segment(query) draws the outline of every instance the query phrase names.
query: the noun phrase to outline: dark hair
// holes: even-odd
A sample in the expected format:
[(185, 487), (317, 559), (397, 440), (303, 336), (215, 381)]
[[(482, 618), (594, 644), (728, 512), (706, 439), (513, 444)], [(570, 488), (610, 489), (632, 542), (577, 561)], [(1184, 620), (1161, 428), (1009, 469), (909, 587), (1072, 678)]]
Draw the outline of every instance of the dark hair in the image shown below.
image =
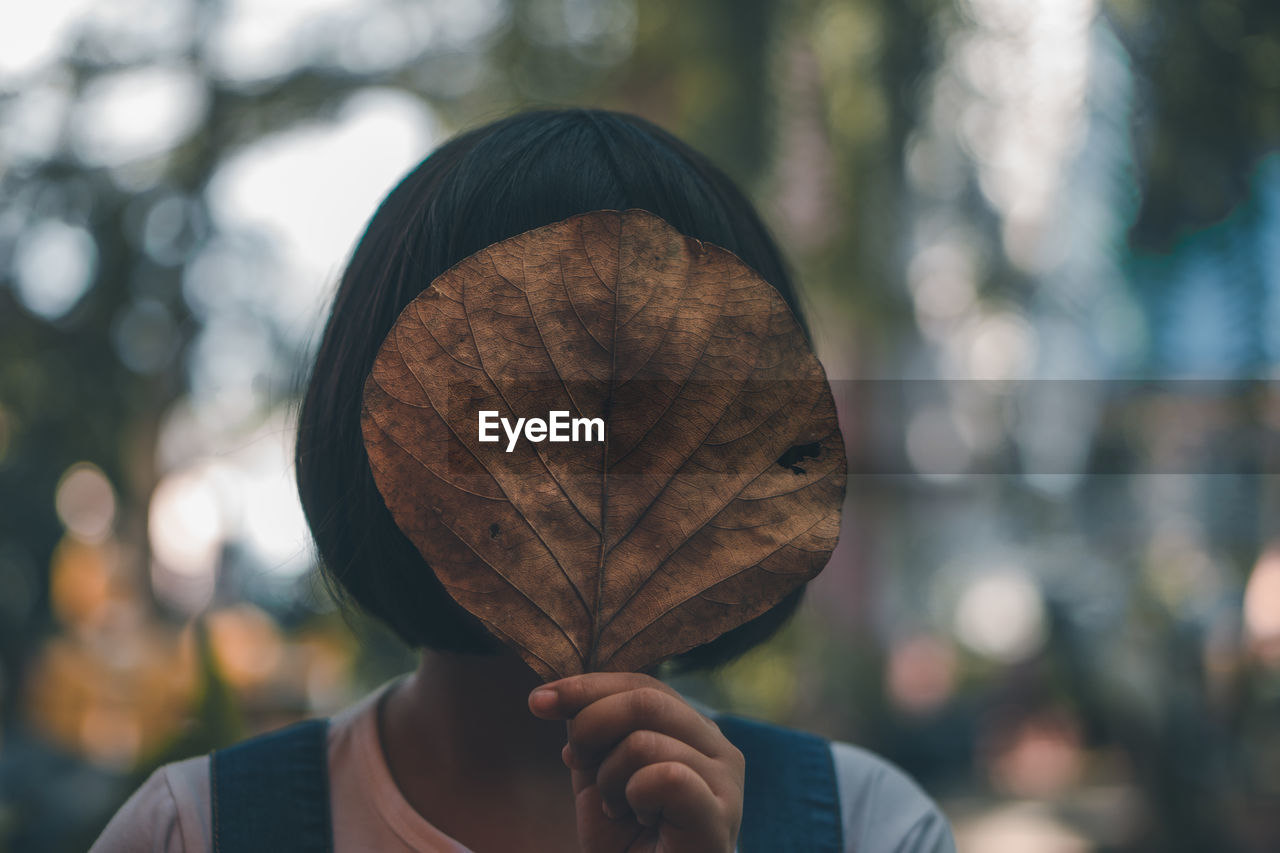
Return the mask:
[[(796, 297), (781, 254), (751, 204), (729, 178), (696, 151), (657, 126), (634, 116), (601, 110), (571, 109), (519, 113), (462, 134), (438, 148), (391, 191), (372, 217), (341, 279), (300, 408), (295, 459), (300, 499), (317, 546), (327, 586), (341, 603), (352, 601), (382, 621), (410, 646), (471, 653), (494, 651), (501, 645), (450, 596), (394, 521), (374, 483), (361, 434), (360, 413), (363, 386), (379, 348), (402, 309), (446, 269), (480, 249), (511, 236), (592, 210), (642, 208), (661, 216), (682, 233), (731, 250), (773, 285), (800, 318)], [(795, 612), (803, 587), (763, 615), (678, 659), (686, 669), (719, 665), (771, 636)]]

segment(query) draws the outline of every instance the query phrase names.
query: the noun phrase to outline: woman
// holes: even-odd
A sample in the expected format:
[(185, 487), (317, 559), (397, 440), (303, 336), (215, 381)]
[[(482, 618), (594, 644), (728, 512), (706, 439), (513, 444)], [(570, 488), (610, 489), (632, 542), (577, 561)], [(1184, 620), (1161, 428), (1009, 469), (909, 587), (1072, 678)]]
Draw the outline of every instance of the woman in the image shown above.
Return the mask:
[[(371, 220), (342, 278), (300, 412), (296, 462), (300, 495), (332, 591), (382, 620), (423, 656), (416, 672), (382, 687), (329, 722), (267, 743), (217, 754), (198, 758), (160, 768), (111, 821), (92, 853), (267, 849), (418, 851), (541, 851), (723, 853), (736, 850), (952, 851), (948, 824), (928, 798), (899, 771), (856, 747), (709, 715), (648, 674), (591, 673), (546, 684), (451, 599), (393, 520), (374, 482), (360, 429), (361, 392), (381, 343), (403, 308), (432, 280), (461, 259), (506, 238), (589, 211), (639, 208), (655, 213), (682, 233), (731, 250), (777, 289), (798, 317), (797, 299), (778, 250), (742, 192), (702, 156), (652, 124), (628, 115), (587, 109), (522, 113), (463, 134), (440, 147), (393, 190)], [(767, 613), (678, 658), (686, 668), (715, 667), (765, 640), (791, 615), (799, 601), (799, 589)]]

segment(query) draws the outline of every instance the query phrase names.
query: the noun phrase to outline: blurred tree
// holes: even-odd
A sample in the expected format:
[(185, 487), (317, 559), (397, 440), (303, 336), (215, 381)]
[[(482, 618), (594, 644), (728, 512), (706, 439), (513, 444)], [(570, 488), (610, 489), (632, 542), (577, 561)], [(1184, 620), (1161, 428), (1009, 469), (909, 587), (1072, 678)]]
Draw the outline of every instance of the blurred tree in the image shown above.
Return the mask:
[(1280, 7), (1266, 0), (1178, 0), (1156, 3), (1145, 0), (1109, 0), (1107, 7), (1140, 75), (1143, 90), (1135, 126), (1140, 151), (1142, 206), (1131, 237), (1139, 247), (1168, 247), (1183, 234), (1225, 218), (1250, 192), (1254, 170), (1262, 157), (1280, 146)]

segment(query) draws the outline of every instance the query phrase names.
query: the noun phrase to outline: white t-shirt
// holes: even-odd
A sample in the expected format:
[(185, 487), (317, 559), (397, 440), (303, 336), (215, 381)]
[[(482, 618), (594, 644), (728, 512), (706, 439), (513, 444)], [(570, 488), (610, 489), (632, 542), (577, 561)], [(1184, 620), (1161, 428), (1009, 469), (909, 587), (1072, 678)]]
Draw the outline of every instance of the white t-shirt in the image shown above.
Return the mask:
[[(413, 809), (395, 784), (385, 760), (377, 730), (377, 702), (389, 683), (333, 717), (328, 732), (331, 813), (335, 853), (375, 850), (385, 853), (471, 853), (466, 847), (444, 834)], [(933, 802), (904, 773), (877, 756), (847, 743), (832, 743), (847, 853), (955, 853), (949, 826)], [(159, 767), (118, 811), (89, 853), (208, 853), (211, 849), (211, 814), (208, 755)]]

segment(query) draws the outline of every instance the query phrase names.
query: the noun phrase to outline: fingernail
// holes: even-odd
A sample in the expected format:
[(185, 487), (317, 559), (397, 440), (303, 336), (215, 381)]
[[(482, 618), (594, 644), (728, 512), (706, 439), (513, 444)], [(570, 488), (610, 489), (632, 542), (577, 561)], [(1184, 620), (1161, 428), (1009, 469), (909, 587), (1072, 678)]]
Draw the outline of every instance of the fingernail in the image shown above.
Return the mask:
[(542, 711), (548, 711), (554, 708), (556, 700), (556, 691), (545, 687), (539, 687), (530, 694), (529, 702), (532, 709)]

